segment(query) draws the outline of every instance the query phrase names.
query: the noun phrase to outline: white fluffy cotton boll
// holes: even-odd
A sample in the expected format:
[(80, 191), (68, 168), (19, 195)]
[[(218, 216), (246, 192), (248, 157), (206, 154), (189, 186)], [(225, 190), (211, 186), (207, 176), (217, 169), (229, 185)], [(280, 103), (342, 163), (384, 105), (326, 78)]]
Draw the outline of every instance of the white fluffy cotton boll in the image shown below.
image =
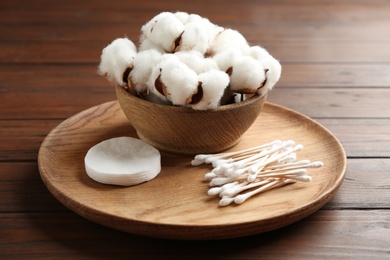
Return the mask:
[(187, 21), (188, 22), (195, 22), (199, 23), (203, 22), (203, 19), (206, 19), (201, 16), (197, 14), (189, 14)]
[(185, 64), (196, 73), (199, 74), (210, 70), (219, 69), (219, 68), (214, 60), (210, 58), (204, 58), (204, 57), (200, 52), (196, 51), (187, 51), (189, 52), (179, 51), (181, 52), (176, 52), (174, 55), (178, 57), (179, 60)]
[(168, 59), (160, 64), (160, 80), (163, 86), (163, 92), (168, 99), (175, 105), (185, 105), (191, 102), (192, 95), (196, 93), (198, 85), (198, 75), (186, 65), (178, 60), (179, 59)]
[(270, 56), (269, 52), (265, 49), (259, 46), (252, 46), (245, 50), (244, 51), (244, 55), (247, 55), (252, 57), (258, 60), (260, 60), (266, 58)]
[(229, 84), (229, 77), (226, 73), (219, 70), (212, 70), (205, 72), (198, 75), (198, 79), (201, 84), (202, 92), (202, 96), (199, 102), (190, 106), (194, 109), (203, 110), (212, 109), (218, 106), (226, 88)]
[(217, 53), (228, 50), (229, 49), (236, 49), (243, 50), (247, 48), (249, 46), (246, 40), (242, 34), (235, 30), (229, 28), (224, 30), (217, 35), (215, 39), (212, 43), (210, 48), (210, 52), (211, 56), (215, 55)]
[(143, 93), (147, 92), (148, 87), (147, 83), (150, 77), (152, 70), (156, 65), (159, 61), (161, 56), (161, 53), (154, 49), (149, 49), (151, 50), (146, 50), (138, 52), (135, 58), (133, 68), (129, 75), (129, 84), (133, 89), (139, 93)]
[(264, 85), (265, 79), (265, 71), (263, 66), (260, 61), (258, 61), (251, 57), (246, 56), (234, 63), (233, 66), (232, 72), (230, 76), (230, 89), (234, 92), (245, 94), (251, 94), (255, 93), (260, 88), (264, 88), (263, 83)]
[(183, 33), (181, 36), (181, 41), (177, 51), (189, 51), (194, 50), (199, 52), (203, 54), (205, 54), (208, 48), (209, 41), (207, 28), (203, 27), (201, 23), (194, 22), (190, 22), (186, 24), (185, 24)]
[(215, 60), (211, 58), (204, 58), (202, 61), (201, 66), (202, 64), (201, 68), (202, 66), (201, 72), (204, 72), (212, 70), (219, 70), (219, 68)]
[(164, 49), (162, 47), (155, 44), (148, 39), (146, 37), (145, 39), (141, 41), (138, 47), (138, 51), (152, 50), (150, 49), (152, 49), (157, 51), (161, 53), (161, 54), (165, 53)]
[(141, 28), (141, 34), (142, 32), (141, 40), (141, 44), (146, 39), (150, 40), (154, 44), (162, 48), (166, 52), (173, 52), (177, 44), (175, 42), (180, 37), (184, 30), (184, 26), (182, 22), (172, 13), (168, 12), (164, 12), (157, 15)]
[(165, 103), (169, 103), (168, 97), (165, 95), (161, 88), (160, 81), (161, 81), (160, 77), (161, 72), (160, 68), (160, 64), (156, 65), (158, 66), (153, 67), (149, 78), (147, 82), (147, 85), (149, 89), (149, 95), (148, 95), (144, 96), (149, 100), (149, 99), (150, 94), (152, 96), (150, 100), (155, 101), (157, 102), (155, 103), (160, 103), (164, 104)]
[(133, 68), (133, 64), (137, 51), (136, 47), (132, 41), (127, 38), (119, 38), (116, 39), (102, 50), (101, 59), (98, 70), (98, 73), (107, 77), (108, 80), (114, 84), (118, 84), (119, 86), (123, 86), (127, 85), (127, 76), (123, 74), (129, 69)]
[(163, 104), (172, 104), (167, 95), (167, 90), (163, 84), (162, 83), (161, 78), (161, 74), (162, 68), (167, 61), (172, 60), (178, 61), (178, 57), (174, 54), (167, 53), (163, 54), (162, 54), (154, 67), (152, 67), (151, 73), (147, 83), (149, 90), (149, 95), (145, 96), (145, 99), (158, 103)]
[(184, 24), (186, 24), (188, 22), (189, 18), (189, 14), (186, 12), (178, 11), (174, 13), (175, 17), (179, 20)]
[(196, 51), (177, 51), (179, 52), (175, 52), (174, 54), (179, 60), (185, 64), (191, 69), (193, 70), (198, 74), (202, 72), (203, 72), (202, 64), (203, 60), (204, 59), (202, 54), (200, 52)]
[(210, 46), (215, 39), (217, 35), (221, 32), (225, 30), (225, 28), (224, 28), (212, 23), (209, 19), (202, 17), (196, 14), (190, 14), (188, 19), (188, 23), (195, 23), (202, 27), (207, 32), (208, 36), (207, 35), (208, 40), (208, 44), (207, 42), (208, 47), (207, 52), (209, 52)]
[(231, 67), (232, 67), (234, 63), (243, 58), (243, 55), (239, 49), (228, 49), (228, 50), (220, 52), (214, 55), (212, 58), (220, 69), (221, 70), (225, 72)]
[(274, 86), (279, 80), (281, 76), (281, 74), (282, 68), (280, 63), (276, 59), (271, 56), (269, 56), (265, 58), (260, 60), (262, 64), (266, 71), (265, 76), (266, 74), (266, 81), (264, 87), (258, 90), (260, 91), (257, 91), (261, 94), (268, 90), (271, 90)]

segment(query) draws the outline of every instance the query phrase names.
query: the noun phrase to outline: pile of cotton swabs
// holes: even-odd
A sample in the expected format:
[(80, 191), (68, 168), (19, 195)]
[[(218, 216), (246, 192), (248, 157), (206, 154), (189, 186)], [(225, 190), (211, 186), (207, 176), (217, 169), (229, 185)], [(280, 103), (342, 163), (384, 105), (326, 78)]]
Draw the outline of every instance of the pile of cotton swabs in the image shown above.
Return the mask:
[(204, 163), (213, 165), (213, 170), (205, 175), (205, 180), (210, 181), (210, 188), (207, 193), (212, 196), (218, 196), (221, 198), (219, 202), (219, 206), (226, 206), (232, 203), (240, 204), (244, 202), (249, 198), (253, 196), (269, 190), (299, 181), (304, 182), (311, 182), (311, 176), (307, 175), (307, 168), (317, 168), (323, 166), (321, 161), (312, 162), (305, 160), (296, 161), (297, 157), (295, 152), (304, 149), (302, 144), (295, 145), (295, 141), (289, 140), (286, 141), (276, 140), (269, 143), (243, 150), (216, 154), (200, 154), (195, 156), (191, 163), (194, 167)]

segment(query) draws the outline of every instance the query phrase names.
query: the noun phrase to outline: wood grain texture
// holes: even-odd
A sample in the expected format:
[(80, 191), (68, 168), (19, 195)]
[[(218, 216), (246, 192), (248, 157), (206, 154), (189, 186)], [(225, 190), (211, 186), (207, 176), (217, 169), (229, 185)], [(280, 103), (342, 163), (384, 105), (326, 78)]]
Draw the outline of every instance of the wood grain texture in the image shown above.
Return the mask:
[[(328, 203), (322, 208), (331, 210), (340, 209), (388, 209), (390, 206), (390, 189), (388, 189), (388, 173), (390, 169), (390, 159), (349, 159), (347, 165), (346, 176), (340, 189)], [(25, 212), (37, 212), (68, 211), (68, 209), (64, 206), (49, 193), (46, 187), (41, 180), (36, 162), (4, 162), (0, 164), (0, 174), (2, 177), (0, 181), (0, 193), (3, 199), (0, 202), (0, 213)], [(370, 178), (367, 178), (367, 172), (370, 172)]]
[(268, 98), (269, 101), (275, 103), (291, 108), (310, 117), (343, 118), (389, 118), (389, 114), (388, 103), (390, 99), (390, 88), (356, 89), (343, 88), (331, 89), (322, 88), (318, 89), (312, 89), (296, 88), (292, 89), (276, 88), (269, 93)]
[[(132, 233), (156, 237), (180, 239), (218, 239), (245, 236), (276, 229), (295, 222), (311, 214), (326, 204), (338, 189), (344, 178), (346, 163), (345, 154), (339, 142), (332, 134), (310, 119), (294, 112), (278, 106), (266, 104), (263, 111), (238, 144), (231, 150), (241, 150), (278, 139), (285, 140), (291, 139), (305, 147), (299, 154), (300, 158), (315, 161), (321, 160), (324, 164), (320, 170), (312, 170), (313, 181), (310, 185), (299, 183), (265, 193), (248, 201), (242, 205), (220, 208), (217, 201), (207, 195), (208, 185), (194, 185), (202, 182), (204, 174), (210, 170), (206, 166), (191, 167), (190, 163), (193, 157), (166, 153), (162, 153), (162, 170), (158, 177), (149, 182), (139, 185), (125, 188), (99, 184), (89, 178), (85, 173), (83, 158), (90, 147), (97, 143), (112, 137), (125, 134), (136, 138), (135, 131), (128, 122), (117, 102), (109, 102), (82, 112), (63, 122), (49, 134), (40, 148), (38, 160), (42, 179), (53, 195), (66, 206), (86, 218), (106, 226)], [(257, 209), (267, 209), (254, 214)]]
[[(273, 103), (279, 104), (297, 111), (310, 117), (317, 118), (380, 118), (384, 119), (389, 118), (388, 103), (390, 96), (390, 88), (355, 89), (343, 88), (333, 88), (329, 89), (323, 88), (276, 88), (269, 92), (267, 100)], [(63, 88), (62, 91), (57, 91), (49, 93), (45, 92), (34, 92), (30, 93), (14, 92), (7, 92), (1, 95), (5, 101), (0, 106), (0, 116), (5, 119), (15, 118), (20, 119), (39, 119), (46, 118), (51, 119), (66, 118), (92, 106), (98, 105), (115, 99), (115, 92), (109, 89), (90, 94), (80, 95), (85, 91), (73, 90), (67, 91)], [(17, 110), (14, 109), (16, 101), (20, 103)], [(313, 105), (317, 108), (313, 110)]]
[[(19, 258), (44, 258), (69, 259), (69, 256), (78, 256), (78, 258), (88, 259), (126, 258), (138, 256), (143, 259), (175, 259), (179, 256), (185, 259), (198, 259), (203, 257), (217, 259), (260, 259), (264, 258), (293, 259), (328, 259), (369, 258), (386, 259), (390, 253), (388, 236), (390, 215), (388, 210), (357, 211), (353, 210), (321, 210), (304, 220), (278, 230), (243, 238), (218, 241), (185, 241), (156, 239), (126, 234), (101, 226), (68, 212), (36, 214), (16, 213), (6, 215), (0, 218), (0, 226), (4, 227), (0, 242), (2, 246), (0, 257), (7, 259), (17, 256)], [(41, 232), (33, 232), (36, 228)], [(154, 246), (152, 251), (149, 246)]]
[[(109, 258), (160, 259), (201, 259), (205, 258), (242, 259), (388, 259), (390, 254), (389, 221), (389, 122), (390, 116), (388, 106), (390, 81), (388, 72), (390, 59), (389, 45), (390, 3), (386, 0), (266, 0), (258, 1), (254, 0), (144, 1), (105, 1), (95, 0), (63, 1), (33, 0), (0, 1), (0, 235), (0, 259), (105, 259)], [(61, 121), (88, 108), (115, 99), (115, 94), (105, 80), (95, 74), (102, 48), (115, 38), (127, 35), (134, 40), (138, 39), (140, 26), (158, 12), (179, 9), (200, 14), (219, 24), (237, 29), (244, 34), (251, 43), (263, 45), (283, 64), (282, 78), (268, 99), (310, 116), (330, 130), (341, 141), (348, 157), (346, 177), (340, 189), (325, 206), (314, 214), (290, 226), (255, 236), (221, 241), (187, 241), (152, 239), (119, 232), (88, 221), (71, 212), (53, 197), (41, 181), (37, 167), (38, 149), (45, 136)]]
[[(362, 157), (367, 158), (390, 158), (390, 142), (388, 134), (390, 130), (390, 119), (360, 119), (350, 119), (342, 118), (338, 119), (316, 118), (317, 121), (332, 132), (339, 140), (343, 146), (348, 158)], [(44, 120), (30, 120), (26, 121), (20, 120), (0, 120), (0, 127), (2, 130), (0, 133), (0, 143), (3, 143), (0, 147), (0, 161), (32, 161), (36, 160), (39, 147), (44, 137), (63, 120), (62, 119), (54, 120)]]
[(251, 98), (241, 102), (217, 107), (209, 110), (197, 110), (185, 107), (170, 106), (158, 104), (141, 99), (129, 93), (122, 87), (116, 85), (116, 92), (118, 101), (122, 110), (132, 126), (136, 130), (138, 137), (161, 151), (192, 155), (201, 154), (206, 154), (222, 152), (236, 145), (240, 140), (242, 136), (257, 119), (267, 99), (267, 92), (264, 96), (256, 95)]

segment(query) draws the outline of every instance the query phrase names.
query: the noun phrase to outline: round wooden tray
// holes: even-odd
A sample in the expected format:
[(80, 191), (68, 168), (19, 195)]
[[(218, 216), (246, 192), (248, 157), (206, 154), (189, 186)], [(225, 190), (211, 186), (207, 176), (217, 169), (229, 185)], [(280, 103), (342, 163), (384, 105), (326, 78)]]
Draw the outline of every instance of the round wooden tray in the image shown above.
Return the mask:
[(239, 150), (279, 139), (284, 140), (291, 139), (305, 147), (297, 153), (298, 159), (308, 159), (312, 161), (323, 161), (324, 167), (308, 170), (313, 179), (311, 183), (296, 183), (272, 190), (253, 197), (241, 205), (218, 206), (218, 198), (207, 196), (208, 182), (204, 182), (204, 174), (211, 170), (209, 165), (194, 167), (190, 164), (192, 157), (167, 153), (162, 153), (162, 171), (154, 180), (136, 186), (124, 187), (100, 184), (87, 177), (84, 166), (84, 157), (89, 148), (102, 141), (113, 137), (124, 136), (137, 137), (135, 130), (128, 122), (117, 102), (113, 101), (89, 109), (77, 114), (63, 122), (50, 132), (40, 147), (38, 161), (42, 180), (53, 195), (68, 208), (87, 219), (115, 229), (131, 233), (161, 238), (198, 240), (205, 239), (220, 239), (238, 237), (265, 232), (288, 225), (308, 216), (326, 204), (339, 188), (344, 178), (346, 167), (346, 158), (344, 150), (338, 140), (324, 127), (307, 117), (291, 110), (267, 102), (259, 117), (242, 138), (238, 145), (230, 150)]

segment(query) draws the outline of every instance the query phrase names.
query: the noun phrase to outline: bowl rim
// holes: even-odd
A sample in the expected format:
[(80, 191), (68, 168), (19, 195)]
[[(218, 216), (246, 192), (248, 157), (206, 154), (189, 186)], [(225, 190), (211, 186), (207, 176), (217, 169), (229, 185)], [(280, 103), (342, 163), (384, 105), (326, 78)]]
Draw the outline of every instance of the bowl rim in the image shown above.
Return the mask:
[(116, 88), (127, 97), (131, 98), (132, 99), (137, 99), (137, 102), (140, 102), (146, 105), (150, 104), (158, 108), (165, 109), (173, 109), (179, 111), (191, 111), (199, 113), (204, 113), (208, 111), (220, 111), (229, 110), (240, 107), (244, 107), (247, 105), (249, 105), (258, 101), (261, 99), (266, 98), (268, 91), (261, 95), (259, 93), (255, 93), (254, 96), (253, 96), (248, 99), (238, 102), (230, 104), (225, 105), (221, 105), (215, 108), (204, 110), (200, 110), (194, 109), (190, 107), (171, 105), (166, 105), (157, 103), (143, 99), (129, 92), (124, 88), (120, 86), (116, 85)]

